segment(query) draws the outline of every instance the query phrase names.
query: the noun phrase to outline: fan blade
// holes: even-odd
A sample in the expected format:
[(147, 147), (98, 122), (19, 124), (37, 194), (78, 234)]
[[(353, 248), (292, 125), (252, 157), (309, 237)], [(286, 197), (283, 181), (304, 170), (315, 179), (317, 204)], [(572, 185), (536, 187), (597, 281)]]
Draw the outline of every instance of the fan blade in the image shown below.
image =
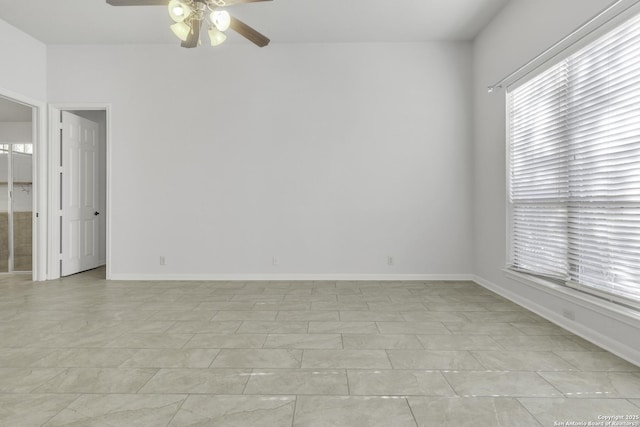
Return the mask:
[(107, 3), (113, 6), (155, 6), (162, 5), (166, 6), (168, 4), (168, 0), (106, 0)]
[(247, 3), (259, 2), (268, 1), (273, 1), (271, 0), (223, 0), (224, 2), (224, 6), (230, 6), (238, 4)]
[(194, 19), (191, 23), (192, 29), (186, 41), (183, 41), (181, 44), (182, 47), (187, 48), (193, 48), (197, 47), (200, 37), (200, 30), (202, 22), (203, 21)]
[(258, 46), (263, 47), (269, 45), (270, 39), (255, 30), (241, 21), (235, 18), (231, 17), (231, 21), (230, 28), (232, 29)]

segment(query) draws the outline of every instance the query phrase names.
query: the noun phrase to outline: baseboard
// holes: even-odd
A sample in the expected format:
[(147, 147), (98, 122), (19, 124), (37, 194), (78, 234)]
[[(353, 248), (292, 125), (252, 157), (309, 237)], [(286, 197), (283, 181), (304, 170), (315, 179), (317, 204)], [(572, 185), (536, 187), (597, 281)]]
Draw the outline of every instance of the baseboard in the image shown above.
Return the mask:
[[(640, 367), (640, 350), (636, 348), (631, 347), (626, 344), (612, 338), (599, 331), (588, 328), (579, 323), (569, 320), (560, 314), (503, 287), (485, 279), (479, 276), (475, 276), (474, 281), (485, 288), (500, 295), (505, 298), (533, 312), (555, 324), (592, 343)], [(620, 321), (620, 314), (612, 311), (609, 315), (600, 306), (592, 312), (602, 316), (607, 316), (616, 321)], [(626, 319), (625, 324), (634, 324), (640, 331), (640, 324), (634, 319)], [(580, 305), (585, 310), (591, 309), (585, 306), (584, 301), (575, 298), (574, 304)], [(572, 296), (562, 295), (562, 298), (570, 301)]]
[(470, 274), (128, 274), (112, 274), (109, 280), (134, 281), (473, 281), (475, 276)]

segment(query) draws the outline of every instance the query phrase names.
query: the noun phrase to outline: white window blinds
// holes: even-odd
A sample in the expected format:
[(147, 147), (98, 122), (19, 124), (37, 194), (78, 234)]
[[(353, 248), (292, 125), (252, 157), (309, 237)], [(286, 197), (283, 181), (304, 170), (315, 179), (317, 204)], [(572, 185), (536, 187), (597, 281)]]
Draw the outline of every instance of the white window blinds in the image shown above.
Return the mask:
[(509, 93), (510, 177), (509, 194), (511, 213), (511, 268), (560, 281), (590, 292), (640, 302), (640, 17), (635, 17)]

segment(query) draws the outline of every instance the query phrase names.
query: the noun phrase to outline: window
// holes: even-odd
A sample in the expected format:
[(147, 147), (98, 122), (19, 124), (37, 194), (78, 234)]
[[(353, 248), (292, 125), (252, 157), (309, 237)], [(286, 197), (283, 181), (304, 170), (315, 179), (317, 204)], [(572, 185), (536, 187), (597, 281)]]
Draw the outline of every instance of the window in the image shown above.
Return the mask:
[(640, 306), (640, 16), (632, 19), (516, 88), (508, 92), (510, 240), (510, 268), (546, 278), (601, 296), (636, 306)]

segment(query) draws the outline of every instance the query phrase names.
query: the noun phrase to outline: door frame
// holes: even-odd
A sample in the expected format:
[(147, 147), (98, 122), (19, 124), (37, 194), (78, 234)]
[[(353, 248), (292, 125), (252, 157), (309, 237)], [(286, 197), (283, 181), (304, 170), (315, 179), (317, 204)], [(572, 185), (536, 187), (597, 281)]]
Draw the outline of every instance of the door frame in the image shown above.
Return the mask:
[(60, 118), (60, 112), (65, 111), (85, 110), (94, 111), (105, 111), (106, 119), (105, 131), (106, 157), (106, 207), (106, 238), (105, 242), (106, 248), (106, 279), (110, 281), (111, 273), (111, 185), (111, 104), (105, 103), (67, 103), (63, 104), (49, 104), (49, 153), (53, 154), (48, 157), (48, 194), (50, 199), (48, 221), (49, 236), (48, 243), (48, 280), (60, 279), (60, 250), (61, 246), (60, 223), (60, 168), (56, 161), (59, 157), (52, 153), (60, 154), (60, 137), (61, 133)]
[(32, 141), (34, 149), (32, 164), (33, 182), (33, 212), (36, 214), (32, 216), (32, 281), (38, 281), (47, 280), (48, 199), (48, 194), (46, 190), (48, 185), (47, 161), (48, 155), (47, 106), (46, 102), (36, 100), (10, 90), (0, 87), (0, 96), (9, 100), (32, 108)]

